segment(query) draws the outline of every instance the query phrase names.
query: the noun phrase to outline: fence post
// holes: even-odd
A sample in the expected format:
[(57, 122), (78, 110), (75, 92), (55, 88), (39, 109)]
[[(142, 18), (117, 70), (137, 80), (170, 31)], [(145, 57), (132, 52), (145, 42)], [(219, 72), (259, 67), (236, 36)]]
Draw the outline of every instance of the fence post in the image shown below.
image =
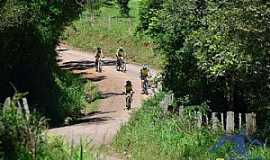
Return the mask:
[(209, 119), (207, 113), (205, 117), (206, 117), (206, 125), (209, 125)]
[(27, 100), (28, 99), (24, 98), (22, 99), (23, 103), (23, 107), (25, 111), (25, 115), (27, 119), (28, 120), (29, 120), (30, 112)]
[(239, 129), (243, 128), (242, 127), (242, 115), (243, 114), (239, 113)]
[(246, 116), (246, 129), (247, 135), (251, 135), (256, 132), (256, 114), (252, 112), (253, 113), (247, 113)]
[(197, 127), (200, 128), (201, 128), (202, 124), (202, 114), (199, 112), (198, 111), (197, 118)]
[(222, 130), (226, 129), (225, 128), (224, 123), (224, 115), (225, 114), (221, 113), (221, 120)]
[(179, 115), (182, 116), (184, 111), (184, 109), (182, 105), (180, 106), (179, 107)]
[(219, 121), (217, 117), (217, 113), (215, 112), (213, 112), (212, 115), (212, 127), (215, 131), (218, 127), (218, 123)]
[(226, 127), (226, 133), (233, 133), (234, 131), (234, 112), (230, 111), (228, 112), (227, 112)]
[(9, 97), (8, 96), (5, 100), (3, 106), (5, 107), (3, 108), (8, 107), (11, 105), (11, 98)]
[(27, 100), (28, 99), (24, 98), (22, 99), (23, 103), (23, 106), (26, 113), (26, 114), (30, 114), (30, 112)]

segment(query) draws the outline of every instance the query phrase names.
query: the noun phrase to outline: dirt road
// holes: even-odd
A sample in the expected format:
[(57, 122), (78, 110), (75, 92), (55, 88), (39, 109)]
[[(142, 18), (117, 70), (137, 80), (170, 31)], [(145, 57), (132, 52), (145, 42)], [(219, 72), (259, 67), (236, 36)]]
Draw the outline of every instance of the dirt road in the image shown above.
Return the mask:
[[(70, 142), (73, 138), (73, 142), (78, 144), (81, 137), (86, 139), (90, 141), (95, 145), (110, 144), (113, 138), (123, 123), (127, 122), (130, 116), (130, 113), (140, 106), (143, 100), (147, 97), (141, 94), (141, 89), (139, 75), (140, 66), (136, 65), (128, 64), (126, 73), (116, 71), (114, 63), (111, 59), (105, 59), (103, 69), (105, 70), (101, 73), (96, 73), (94, 63), (94, 56), (80, 51), (71, 49), (62, 48), (58, 49), (60, 54), (59, 58), (60, 62), (59, 63), (62, 68), (71, 70), (76, 73), (82, 74), (86, 78), (92, 81), (98, 85), (98, 87), (102, 94), (102, 99), (99, 105), (98, 111), (83, 119), (84, 122), (79, 124), (52, 129), (51, 128), (49, 132), (54, 134), (61, 135), (68, 139)], [(133, 109), (128, 112), (125, 108), (125, 96), (122, 94), (124, 90), (124, 85), (127, 80), (132, 80), (133, 86), (135, 92), (133, 101), (132, 105)]]

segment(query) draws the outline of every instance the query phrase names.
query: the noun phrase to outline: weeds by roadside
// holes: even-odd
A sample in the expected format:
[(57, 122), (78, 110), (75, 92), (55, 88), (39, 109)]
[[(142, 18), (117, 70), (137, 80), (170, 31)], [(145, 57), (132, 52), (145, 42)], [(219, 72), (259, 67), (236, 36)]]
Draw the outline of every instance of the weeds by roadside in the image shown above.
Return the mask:
[(98, 99), (100, 99), (100, 94), (98, 90), (96, 85), (95, 85), (90, 81), (88, 81), (77, 75), (75, 75), (67, 71), (65, 71), (59, 70), (55, 75), (55, 79), (56, 83), (60, 90), (58, 106), (59, 108), (59, 115), (63, 115), (62, 116), (61, 120), (67, 117), (76, 117), (77, 115), (86, 114), (91, 112), (96, 111), (98, 104)]
[[(185, 160), (189, 159), (194, 160), (207, 160), (209, 159), (224, 158), (234, 153), (229, 152), (233, 146), (228, 144), (216, 153), (210, 153), (209, 149), (216, 143), (218, 138), (222, 135), (222, 132), (212, 130), (208, 128), (204, 128), (200, 129), (196, 127), (196, 123), (185, 116), (181, 117), (173, 115), (164, 115), (159, 105), (159, 103), (163, 96), (161, 92), (160, 94), (145, 102), (140, 110), (132, 116), (130, 122), (123, 126), (114, 140), (113, 147), (120, 153), (124, 154), (132, 160), (146, 159), (149, 160), (161, 160), (165, 159), (176, 160)], [(265, 160), (270, 157), (270, 150), (251, 146), (249, 149), (249, 154), (251, 158), (260, 157), (264, 158)]]
[(99, 154), (95, 154), (94, 150), (90, 144), (81, 142), (80, 145), (75, 145), (66, 143), (63, 139), (59, 137), (47, 136), (46, 121), (44, 118), (42, 118), (35, 113), (30, 114), (26, 112), (23, 107), (21, 108), (19, 104), (22, 98), (21, 94), (15, 94), (15, 96), (8, 100), (6, 102), (1, 108), (0, 113), (0, 145), (1, 143), (0, 152), (0, 159), (9, 160), (45, 160), (43, 159), (52, 160), (88, 160), (97, 159), (98, 155)]

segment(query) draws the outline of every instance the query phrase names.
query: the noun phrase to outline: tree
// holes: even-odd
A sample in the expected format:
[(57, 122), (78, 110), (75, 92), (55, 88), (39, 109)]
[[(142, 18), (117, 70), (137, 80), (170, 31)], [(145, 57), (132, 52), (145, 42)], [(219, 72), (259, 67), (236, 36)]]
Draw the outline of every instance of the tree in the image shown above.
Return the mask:
[(163, 7), (164, 0), (144, 0), (140, 3), (139, 20), (140, 20), (138, 25), (137, 27), (137, 31), (142, 32), (146, 32), (151, 24), (154, 22), (158, 15), (158, 13)]
[(25, 92), (29, 92), (28, 98), (32, 107), (34, 105), (36, 109), (44, 114), (49, 118), (55, 120), (60, 117), (59, 112), (62, 108), (57, 103), (59, 99), (59, 90), (54, 80), (55, 70), (57, 70), (55, 48), (58, 42), (58, 38), (62, 33), (64, 26), (76, 17), (81, 11), (81, 7), (74, 1), (66, 1), (52, 0), (48, 1), (40, 0), (31, 1), (13, 0), (5, 0), (0, 3), (0, 63), (0, 103), (7, 97), (13, 95), (13, 89), (10, 84), (11, 83), (16, 87), (18, 91)]
[(120, 8), (120, 12), (122, 16), (129, 17), (129, 11), (130, 9), (128, 5), (129, 1), (130, 0), (117, 0), (117, 2)]
[(162, 8), (156, 10), (154, 15), (150, 21), (144, 21), (147, 29), (147, 33), (151, 35), (161, 54), (165, 55), (167, 59), (167, 63), (164, 69), (164, 73), (165, 77), (164, 82), (166, 88), (174, 91), (175, 95), (179, 97), (187, 95), (191, 97), (192, 103), (201, 103), (201, 101), (208, 101), (212, 109), (218, 111), (224, 110), (247, 111), (254, 111), (265, 110), (270, 103), (269, 90), (270, 83), (269, 78), (270, 73), (269, 48), (269, 23), (270, 12), (269, 10), (270, 2), (263, 0), (253, 1), (251, 0), (229, 1), (201, 0), (194, 1), (186, 0), (170, 0), (163, 3)]

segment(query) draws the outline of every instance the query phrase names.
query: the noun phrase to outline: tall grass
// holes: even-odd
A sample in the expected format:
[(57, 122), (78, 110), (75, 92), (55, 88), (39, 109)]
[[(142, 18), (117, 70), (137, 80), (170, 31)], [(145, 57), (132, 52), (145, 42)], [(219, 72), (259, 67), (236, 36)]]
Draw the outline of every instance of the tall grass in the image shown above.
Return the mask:
[[(171, 115), (164, 115), (159, 106), (159, 102), (164, 95), (160, 94), (150, 100), (146, 101), (140, 110), (132, 116), (131, 121), (122, 127), (120, 131), (114, 139), (113, 146), (117, 151), (126, 155), (129, 159), (140, 160), (164, 160), (168, 159), (173, 160), (204, 160), (228, 157), (234, 153), (228, 152), (232, 145), (227, 145), (216, 153), (210, 153), (209, 149), (216, 143), (218, 138), (223, 134), (218, 131), (213, 131), (207, 128), (199, 129), (196, 126), (196, 122), (187, 119), (187, 117), (182, 117)], [(251, 157), (262, 157), (266, 159), (270, 159), (270, 150), (268, 149), (259, 148), (253, 149), (251, 147), (250, 152)]]
[(131, 10), (130, 12), (131, 18), (126, 18), (120, 17), (119, 10), (117, 6), (107, 6), (100, 8), (100, 15), (93, 15), (92, 11), (88, 10), (84, 11), (78, 20), (76, 20), (68, 27), (66, 29), (64, 36), (64, 42), (65, 42), (74, 47), (89, 51), (94, 51), (97, 46), (103, 47), (106, 56), (111, 56), (113, 57), (118, 47), (122, 46), (127, 52), (129, 61), (140, 63), (148, 63), (154, 67), (159, 68), (161, 64), (161, 58), (153, 53), (153, 45), (149, 37), (143, 36), (136, 36), (134, 35), (138, 22), (138, 18), (139, 0), (131, 0), (129, 4)]
[(0, 159), (9, 160), (88, 160), (97, 159), (97, 154), (94, 153), (94, 150), (90, 144), (80, 142), (82, 143), (80, 145), (76, 146), (72, 144), (70, 145), (63, 140), (62, 138), (58, 137), (48, 137), (46, 133), (47, 132), (45, 119), (39, 116), (35, 113), (29, 114), (25, 112), (23, 108), (18, 108), (18, 103), (20, 103), (22, 97), (21, 94), (17, 94), (11, 98), (10, 103), (6, 103), (2, 106), (0, 106), (0, 145), (1, 143), (0, 152)]

